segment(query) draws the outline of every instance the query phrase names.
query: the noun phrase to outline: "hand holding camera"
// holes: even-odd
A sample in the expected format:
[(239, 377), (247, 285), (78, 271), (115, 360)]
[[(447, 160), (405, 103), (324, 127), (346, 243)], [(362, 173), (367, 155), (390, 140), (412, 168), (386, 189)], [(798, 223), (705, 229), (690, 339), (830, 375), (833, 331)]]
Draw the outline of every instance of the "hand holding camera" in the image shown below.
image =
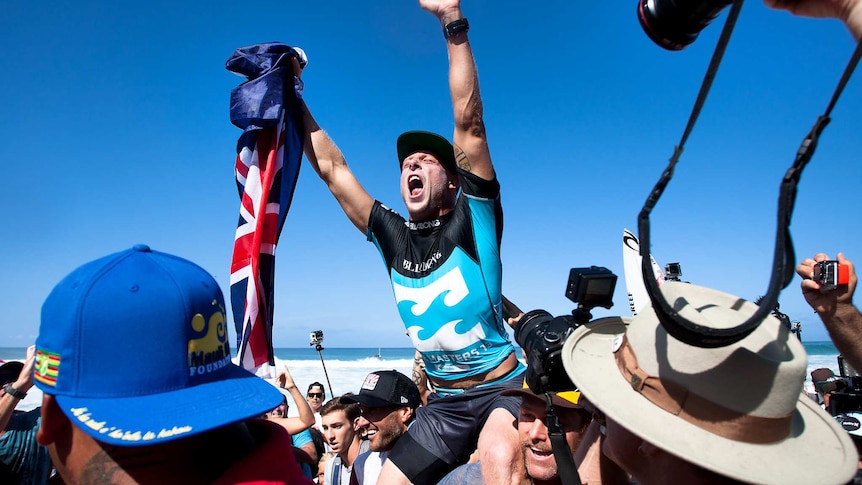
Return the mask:
[(803, 278), (801, 286), (805, 299), (818, 314), (832, 314), (835, 310), (837, 305), (843, 303), (852, 304), (852, 298), (857, 282), (857, 277), (853, 264), (840, 252), (835, 260), (820, 252), (813, 259), (809, 258), (802, 261), (795, 271)]

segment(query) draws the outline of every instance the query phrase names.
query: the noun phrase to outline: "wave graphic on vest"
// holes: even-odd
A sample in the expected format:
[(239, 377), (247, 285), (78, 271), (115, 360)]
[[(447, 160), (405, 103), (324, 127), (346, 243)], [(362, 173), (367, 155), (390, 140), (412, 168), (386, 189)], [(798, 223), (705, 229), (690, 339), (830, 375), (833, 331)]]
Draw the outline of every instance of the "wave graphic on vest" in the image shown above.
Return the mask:
[(460, 269), (456, 267), (424, 287), (407, 287), (393, 282), (395, 298), (408, 332), (416, 348), (425, 355), (427, 361), (431, 361), (439, 368), (443, 366), (459, 366), (459, 361), (470, 360), (478, 356), (479, 349), (485, 347), (486, 332), (481, 322), (474, 321), (466, 322), (460, 316), (472, 313), (464, 310), (464, 306), (475, 304)]

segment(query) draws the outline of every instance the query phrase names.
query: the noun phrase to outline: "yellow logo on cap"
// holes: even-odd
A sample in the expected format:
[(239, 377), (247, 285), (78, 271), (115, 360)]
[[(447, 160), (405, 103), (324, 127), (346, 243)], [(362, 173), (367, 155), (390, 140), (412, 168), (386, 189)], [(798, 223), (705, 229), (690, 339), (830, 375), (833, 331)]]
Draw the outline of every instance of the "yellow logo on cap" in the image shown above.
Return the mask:
[[(190, 376), (206, 374), (225, 367), (229, 364), (231, 358), (227, 336), (225, 317), (223, 308), (219, 308), (207, 319), (199, 313), (192, 318), (191, 325), (195, 333), (203, 335), (201, 337), (189, 340), (188, 345), (188, 361)], [(214, 301), (212, 305), (216, 306), (218, 302)]]
[(556, 395), (561, 398), (574, 404), (578, 404), (580, 397), (581, 393), (578, 391), (563, 391), (561, 392), (557, 392)]

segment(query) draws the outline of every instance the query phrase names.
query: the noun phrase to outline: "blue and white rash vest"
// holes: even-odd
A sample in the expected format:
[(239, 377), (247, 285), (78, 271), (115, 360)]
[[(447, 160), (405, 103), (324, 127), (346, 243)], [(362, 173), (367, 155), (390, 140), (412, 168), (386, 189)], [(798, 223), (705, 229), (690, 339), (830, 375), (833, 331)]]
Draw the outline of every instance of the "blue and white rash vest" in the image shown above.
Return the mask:
[(369, 220), (368, 238), (378, 249), (388, 270), (398, 311), (416, 348), (422, 353), (428, 375), (434, 379), (453, 380), (475, 376), (493, 370), (514, 351), (502, 319), (500, 240), (502, 233), (502, 211), (497, 180), (487, 181), (459, 169), (462, 189), (453, 211), (437, 219), (416, 223), (410, 222), (378, 201), (374, 203)]

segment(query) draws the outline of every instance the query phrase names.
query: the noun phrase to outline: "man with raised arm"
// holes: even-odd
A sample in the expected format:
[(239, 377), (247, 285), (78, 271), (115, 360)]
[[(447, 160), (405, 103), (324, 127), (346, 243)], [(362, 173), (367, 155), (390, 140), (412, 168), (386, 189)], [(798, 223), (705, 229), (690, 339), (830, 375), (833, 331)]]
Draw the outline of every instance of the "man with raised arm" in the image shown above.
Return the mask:
[(854, 369), (862, 369), (862, 320), (862, 314), (853, 303), (853, 297), (858, 281), (853, 263), (844, 257), (843, 253), (838, 253), (837, 260), (840, 264), (847, 266), (848, 284), (843, 284), (833, 289), (824, 288), (822, 284), (813, 279), (815, 266), (820, 262), (830, 260), (829, 256), (824, 253), (818, 253), (812, 258), (806, 258), (797, 266), (796, 271), (803, 279), (801, 283), (801, 289), (804, 297), (821, 319), (837, 349)]
[(436, 394), (417, 412), (417, 419), (388, 456), (378, 483), (434, 483), (478, 448), (486, 483), (512, 483), (523, 467), (517, 458), (517, 433), (513, 424), (519, 408), (518, 397), (500, 397), (502, 389), (521, 387), (523, 366), (518, 362), (502, 318), (500, 243), (503, 229), (500, 193), (487, 142), (476, 67), (467, 34), (469, 26), (457, 0), (420, 0), (420, 6), (439, 20), (449, 56), (449, 82), (454, 114), (454, 146), (442, 136), (422, 131), (408, 131), (397, 138), (401, 194), (409, 216), (408, 221), (373, 198), (362, 187), (348, 167), (342, 154), (305, 107), (306, 157), (333, 194), (350, 220), (379, 249), (389, 274), (400, 315), (417, 350), (421, 352), (427, 375)]

